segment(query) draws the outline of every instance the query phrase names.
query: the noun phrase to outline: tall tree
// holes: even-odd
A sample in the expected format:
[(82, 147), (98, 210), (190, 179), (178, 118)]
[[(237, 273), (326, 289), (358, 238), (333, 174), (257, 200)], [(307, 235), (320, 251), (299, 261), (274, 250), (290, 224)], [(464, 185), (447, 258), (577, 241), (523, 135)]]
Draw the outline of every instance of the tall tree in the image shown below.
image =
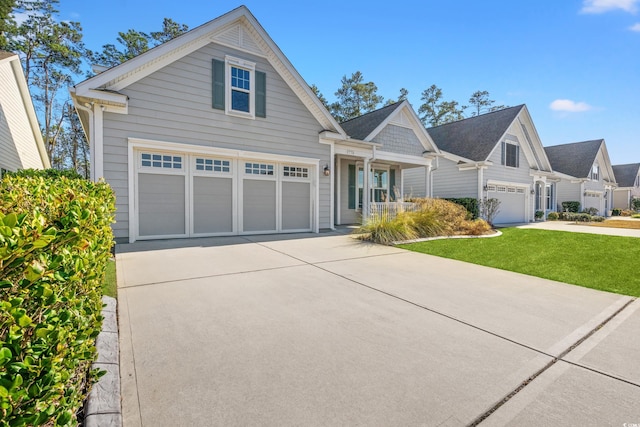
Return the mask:
[(328, 111), (330, 108), (330, 106), (327, 100), (324, 96), (320, 91), (318, 87), (314, 84), (313, 84), (309, 87)]
[(443, 94), (441, 89), (434, 84), (422, 92), (421, 100), (424, 101), (419, 108), (418, 112), (424, 125), (432, 127), (451, 122), (463, 119), (466, 106), (460, 106), (457, 101), (442, 101)]
[(371, 111), (375, 110), (379, 104), (383, 102), (384, 98), (377, 94), (377, 86), (372, 82), (364, 82), (364, 78), (361, 72), (357, 71), (350, 76), (352, 77), (343, 76), (341, 82), (341, 86), (335, 93), (337, 101), (330, 106), (331, 114), (340, 122), (354, 118)]
[(82, 58), (85, 51), (82, 41), (82, 28), (78, 22), (62, 21), (58, 20), (57, 0), (18, 0), (14, 12), (23, 15), (26, 19), (18, 25), (14, 25), (7, 35), (9, 49), (20, 54), (24, 66), (25, 76), (33, 97), (34, 103), (39, 115), (42, 132), (48, 155), (51, 159), (56, 148), (57, 139), (61, 132), (65, 118), (64, 105), (69, 102), (66, 88), (71, 83), (73, 75), (79, 74)]
[(118, 45), (110, 43), (102, 46), (102, 51), (96, 52), (89, 52), (89, 58), (94, 63), (110, 67), (118, 65), (147, 51), (153, 47), (168, 41), (188, 31), (188, 26), (183, 24), (178, 23), (169, 18), (164, 18), (161, 31), (153, 32), (149, 34), (133, 29), (123, 32), (119, 32), (116, 41)]
[(472, 116), (480, 115), (484, 111), (488, 110), (495, 101), (490, 99), (489, 98), (489, 92), (485, 90), (483, 91), (477, 91), (472, 94), (468, 101), (472, 107), (475, 111), (472, 112)]
[(408, 99), (408, 90), (405, 88), (401, 88), (399, 92), (399, 96), (396, 100), (390, 99), (389, 98), (385, 104), (386, 105), (390, 105), (399, 102), (401, 102)]
[(88, 180), (90, 171), (89, 146), (83, 132), (79, 118), (72, 105), (69, 103), (65, 105), (66, 126), (61, 129), (58, 143), (51, 159), (52, 167), (60, 169), (73, 169)]
[(0, 50), (6, 50), (8, 46), (7, 45), (7, 39), (6, 34), (11, 31), (11, 28), (14, 23), (11, 14), (15, 6), (15, 0), (0, 0)]

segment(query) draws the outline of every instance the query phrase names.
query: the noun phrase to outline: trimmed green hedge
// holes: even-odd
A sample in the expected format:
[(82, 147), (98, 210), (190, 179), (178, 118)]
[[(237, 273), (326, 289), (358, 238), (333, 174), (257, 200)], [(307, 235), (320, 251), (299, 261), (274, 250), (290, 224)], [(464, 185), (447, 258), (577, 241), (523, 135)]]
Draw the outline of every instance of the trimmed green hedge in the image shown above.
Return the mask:
[(477, 219), (479, 216), (479, 204), (477, 198), (443, 198), (445, 200), (464, 206), (471, 216), (471, 219)]
[(96, 358), (95, 340), (101, 328), (101, 286), (113, 241), (110, 224), (114, 221), (115, 196), (106, 183), (92, 183), (82, 179), (70, 179), (65, 176), (51, 176), (45, 171), (24, 173), (20, 176), (6, 176), (0, 184), (0, 426), (49, 425), (76, 425), (75, 414), (81, 406), (91, 384), (101, 373), (91, 371), (91, 364)]
[(566, 201), (561, 203), (563, 212), (568, 212), (577, 213), (580, 211), (580, 207), (581, 205), (579, 201)]

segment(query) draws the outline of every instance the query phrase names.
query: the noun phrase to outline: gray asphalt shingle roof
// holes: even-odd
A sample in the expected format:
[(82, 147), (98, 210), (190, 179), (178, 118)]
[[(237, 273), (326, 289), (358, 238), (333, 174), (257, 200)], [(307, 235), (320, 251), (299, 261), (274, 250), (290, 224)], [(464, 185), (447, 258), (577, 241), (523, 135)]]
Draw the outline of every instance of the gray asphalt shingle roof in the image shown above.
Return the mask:
[(402, 104), (402, 102), (398, 102), (365, 114), (353, 119), (340, 123), (340, 125), (349, 137), (363, 141), (374, 130)]
[(553, 170), (559, 172), (578, 178), (589, 178), (592, 166), (596, 158), (596, 156), (604, 140), (599, 138), (598, 140), (579, 142), (546, 147), (545, 150)]
[(483, 161), (487, 159), (495, 146), (500, 140), (523, 108), (525, 104), (484, 114), (454, 122), (427, 129), (427, 131), (440, 149), (459, 156), (475, 161)]
[(640, 168), (640, 163), (634, 163), (632, 164), (616, 165), (612, 166), (612, 167), (616, 181), (619, 187), (633, 187), (635, 183), (636, 177)]

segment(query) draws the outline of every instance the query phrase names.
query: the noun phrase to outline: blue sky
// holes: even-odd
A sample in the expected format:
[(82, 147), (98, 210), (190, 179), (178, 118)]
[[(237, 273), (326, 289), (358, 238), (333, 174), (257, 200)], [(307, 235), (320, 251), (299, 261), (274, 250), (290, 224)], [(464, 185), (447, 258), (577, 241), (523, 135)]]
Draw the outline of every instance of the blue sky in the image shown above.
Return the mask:
[[(417, 111), (421, 92), (434, 83), (443, 89), (445, 99), (467, 104), (468, 97), (476, 90), (488, 90), (497, 104), (515, 105), (526, 103), (545, 146), (605, 137), (612, 164), (640, 162), (640, 0), (548, 0), (526, 1), (501, 0), (417, 1), (341, 1), (303, 2), (246, 0), (246, 5), (308, 83), (317, 85), (330, 102), (342, 76), (360, 70), (367, 81), (374, 81), (385, 98), (396, 98), (401, 87), (409, 89), (409, 100)], [(222, 1), (111, 0), (107, 2), (88, 2), (84, 0), (60, 0), (61, 19), (79, 20), (83, 26), (86, 46), (95, 50), (107, 43), (114, 43), (118, 32), (131, 28), (147, 32), (158, 30), (165, 16), (194, 28), (242, 4)]]

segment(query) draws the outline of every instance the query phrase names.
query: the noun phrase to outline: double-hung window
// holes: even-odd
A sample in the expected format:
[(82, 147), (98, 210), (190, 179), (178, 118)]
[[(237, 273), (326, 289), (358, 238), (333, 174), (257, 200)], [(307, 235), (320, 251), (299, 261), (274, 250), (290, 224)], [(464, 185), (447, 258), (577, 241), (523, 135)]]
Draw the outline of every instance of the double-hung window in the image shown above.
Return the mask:
[(516, 168), (519, 167), (519, 146), (515, 144), (508, 142), (504, 141), (502, 145), (503, 150), (502, 155), (502, 161), (503, 165)]
[(226, 114), (252, 119), (256, 117), (266, 117), (266, 74), (256, 70), (256, 63), (227, 55), (224, 61), (213, 59), (213, 109), (225, 110)]
[(597, 181), (599, 180), (599, 166), (596, 164), (594, 164), (592, 168), (591, 174), (591, 178), (592, 180)]

